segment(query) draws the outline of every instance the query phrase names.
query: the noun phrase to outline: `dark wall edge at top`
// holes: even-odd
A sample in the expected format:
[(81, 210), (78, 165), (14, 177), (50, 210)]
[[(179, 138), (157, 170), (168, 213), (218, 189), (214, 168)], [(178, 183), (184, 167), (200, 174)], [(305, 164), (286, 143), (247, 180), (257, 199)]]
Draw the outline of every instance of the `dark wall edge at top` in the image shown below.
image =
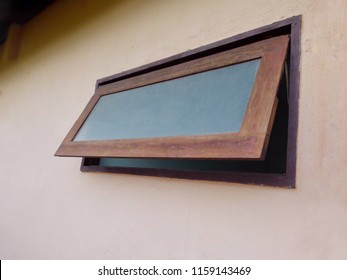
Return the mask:
[(10, 24), (14, 22), (20, 24), (20, 25), (24, 24), (44, 9), (55, 0), (0, 0), (0, 44), (2, 44), (6, 39), (8, 31)]

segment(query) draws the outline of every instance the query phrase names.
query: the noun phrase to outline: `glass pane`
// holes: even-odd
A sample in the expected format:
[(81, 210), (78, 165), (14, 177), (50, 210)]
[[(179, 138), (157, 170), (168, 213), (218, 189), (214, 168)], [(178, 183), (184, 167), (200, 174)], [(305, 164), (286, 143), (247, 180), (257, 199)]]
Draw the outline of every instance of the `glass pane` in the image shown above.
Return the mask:
[(250, 61), (179, 78), (121, 92), (102, 96), (75, 137), (74, 141), (95, 140), (129, 139), (176, 136), (212, 134), (232, 132), (236, 132), (240, 130), (258, 68), (260, 59)]
[(287, 76), (284, 72), (279, 87), (277, 96), (279, 101), (273, 126), (265, 159), (263, 161), (245, 160), (211, 160), (175, 159), (144, 159), (122, 158), (101, 158), (97, 166), (108, 167), (122, 167), (148, 169), (157, 169), (195, 171), (225, 171), (246, 172), (271, 173), (284, 174), (286, 171), (287, 147), (288, 119), (288, 102), (287, 98), (288, 92), (288, 85)]

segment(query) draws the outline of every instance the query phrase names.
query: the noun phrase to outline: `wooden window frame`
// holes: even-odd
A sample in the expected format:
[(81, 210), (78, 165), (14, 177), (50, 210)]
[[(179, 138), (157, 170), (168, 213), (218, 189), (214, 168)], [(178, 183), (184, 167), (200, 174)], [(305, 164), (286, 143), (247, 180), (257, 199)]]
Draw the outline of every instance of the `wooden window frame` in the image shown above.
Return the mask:
[[(98, 80), (96, 87), (96, 92), (105, 93), (101, 88), (108, 89), (117, 82), (163, 69), (169, 67), (192, 61), (208, 55), (213, 55), (229, 49), (245, 46), (266, 38), (283, 35), (290, 35), (290, 55), (287, 59), (289, 66), (289, 107), (288, 136), (286, 166), (286, 172), (282, 174), (254, 173), (242, 172), (219, 172), (191, 171), (136, 168), (118, 167), (106, 167), (98, 165), (99, 159), (102, 155), (94, 155), (83, 158), (81, 166), (81, 171), (90, 172), (105, 172), (120, 173), (142, 175), (204, 180), (222, 181), (272, 186), (295, 187), (296, 169), (296, 160), (298, 113), (299, 81), (300, 47), (301, 16), (297, 16), (263, 27), (231, 37), (209, 45), (177, 55), (146, 65), (108, 77)], [(74, 133), (69, 134), (64, 140), (73, 139)], [(260, 158), (264, 156), (264, 150), (262, 150)], [(75, 130), (81, 124), (75, 124)]]
[[(98, 87), (93, 96), (56, 153), (57, 156), (119, 157), (136, 158), (172, 158), (227, 159), (263, 159), (266, 152), (267, 143), (270, 135), (277, 104), (276, 94), (283, 69), (289, 39), (287, 35), (283, 35), (222, 52), (137, 76), (118, 81)], [(240, 131), (236, 132), (205, 135), (194, 135), (170, 137), (165, 137), (94, 141), (74, 141), (74, 138), (101, 97), (111, 94), (116, 94), (127, 90), (149, 85), (215, 69), (248, 61), (260, 58), (260, 63)]]

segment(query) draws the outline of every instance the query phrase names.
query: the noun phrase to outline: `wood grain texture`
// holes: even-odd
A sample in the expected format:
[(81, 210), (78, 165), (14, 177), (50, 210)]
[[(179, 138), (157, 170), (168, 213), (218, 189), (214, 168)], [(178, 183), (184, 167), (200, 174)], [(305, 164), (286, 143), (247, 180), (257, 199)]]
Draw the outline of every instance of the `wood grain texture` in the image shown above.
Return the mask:
[(59, 156), (85, 156), (85, 153), (92, 157), (130, 157), (139, 158), (143, 157), (150, 158), (207, 158), (213, 159), (222, 158), (260, 158), (259, 150), (261, 152), (264, 140), (262, 135), (240, 135), (235, 133), (233, 134), (222, 134), (198, 136), (172, 137), (140, 139), (100, 141), (83, 141), (73, 142), (68, 145), (63, 145), (59, 150)]
[(162, 69), (117, 82), (100, 87), (99, 88), (96, 93), (102, 95), (110, 94), (142, 86), (174, 79), (177, 78), (218, 68), (254, 59), (262, 57), (264, 44), (256, 43), (255, 44), (227, 51), (192, 61), (184, 63), (167, 68)]
[[(287, 35), (283, 35), (212, 55), (126, 79), (99, 87), (94, 95), (62, 143), (55, 155), (60, 156), (116, 157), (155, 158), (208, 158), (261, 159), (266, 149), (267, 138), (271, 130), (276, 98), (276, 94), (286, 54), (289, 39)], [(240, 133), (228, 133), (212, 135), (200, 135), (177, 137), (164, 137), (140, 139), (97, 141), (73, 141), (73, 139), (101, 96), (115, 93), (129, 89), (173, 79), (250, 60), (261, 57), (261, 61)]]
[(101, 85), (120, 80), (156, 69), (178, 64), (184, 61), (188, 61), (197, 56), (202, 56), (220, 49), (231, 48), (261, 40), (269, 37), (281, 35), (290, 34), (290, 54), (288, 62), (290, 66), (289, 75), (289, 101), (288, 138), (286, 164), (286, 171), (282, 174), (242, 172), (195, 171), (187, 170), (172, 170), (140, 168), (112, 167), (99, 166), (99, 158), (83, 158), (81, 164), (81, 171), (86, 172), (104, 172), (136, 175), (164, 177), (197, 180), (218, 181), (281, 187), (294, 188), (296, 183), (296, 159), (299, 93), (300, 75), (299, 67), (300, 63), (301, 29), (301, 16), (294, 16), (269, 25), (245, 32), (201, 47), (154, 62), (104, 78), (98, 80), (96, 84), (96, 88), (100, 87)]

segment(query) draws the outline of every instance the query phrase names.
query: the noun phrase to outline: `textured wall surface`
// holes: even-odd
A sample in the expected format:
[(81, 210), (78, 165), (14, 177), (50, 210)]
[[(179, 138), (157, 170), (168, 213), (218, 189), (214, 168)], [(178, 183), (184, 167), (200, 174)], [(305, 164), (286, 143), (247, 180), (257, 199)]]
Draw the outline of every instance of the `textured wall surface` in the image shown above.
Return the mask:
[[(117, 1), (57, 1), (25, 26), (18, 60), (0, 66), (0, 144), (1, 150), (0, 173), (0, 259), (43, 259), (48, 258), (113, 259), (216, 259), (347, 258), (347, 120), (346, 116), (347, 98), (347, 47), (347, 2), (343, 0), (237, 0)], [(54, 153), (93, 93), (96, 79), (157, 60), (299, 14), (303, 17), (298, 151), (297, 188), (293, 190), (233, 184), (132, 176), (126, 175), (80, 173), (80, 159), (53, 157)]]

